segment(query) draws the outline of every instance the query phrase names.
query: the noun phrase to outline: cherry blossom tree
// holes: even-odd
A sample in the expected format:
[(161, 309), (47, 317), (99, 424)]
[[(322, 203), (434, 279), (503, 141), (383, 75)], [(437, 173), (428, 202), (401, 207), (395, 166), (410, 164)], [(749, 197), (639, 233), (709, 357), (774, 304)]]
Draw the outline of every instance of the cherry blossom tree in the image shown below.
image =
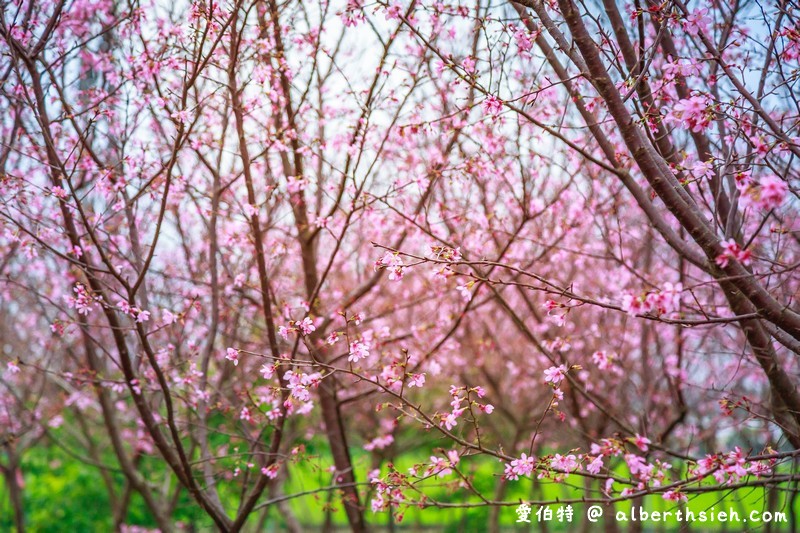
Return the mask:
[(606, 505), (652, 498), (683, 507), (699, 494), (765, 489), (770, 508), (794, 499), (800, 443), (800, 307), (800, 225), (797, 220), (800, 137), (798, 9), (792, 3), (651, 1), (373, 2), (72, 0), (4, 2), (0, 32), (0, 335), (0, 468), (17, 530), (25, 529), (25, 456), (55, 446), (94, 471), (108, 494), (110, 523), (118, 530), (134, 528), (129, 511), (140, 501), (154, 527), (167, 532), (190, 527), (176, 518), (182, 502), (191, 502), (202, 526), (226, 531), (259, 528), (271, 519), (296, 532), (312, 526), (291, 504), (303, 500), (324, 514), (324, 527), (345, 522), (354, 532), (401, 521), (409, 512), (436, 517), (455, 509), (488, 508), (486, 528), (498, 531), (504, 510), (521, 502), (553, 503), (552, 488), (573, 487), (559, 503)]

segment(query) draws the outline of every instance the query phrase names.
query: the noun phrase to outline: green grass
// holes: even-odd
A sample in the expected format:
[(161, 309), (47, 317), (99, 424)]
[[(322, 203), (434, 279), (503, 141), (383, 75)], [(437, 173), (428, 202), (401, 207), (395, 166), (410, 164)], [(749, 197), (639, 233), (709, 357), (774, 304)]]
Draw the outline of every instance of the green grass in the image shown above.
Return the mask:
[[(424, 510), (414, 507), (402, 509), (404, 516), (401, 524), (412, 529), (434, 528), (438, 531), (486, 531), (490, 510), (485, 505), (465, 508), (428, 508)], [(700, 511), (715, 512), (732, 509), (745, 518), (753, 511), (761, 512), (767, 510), (766, 490), (762, 488), (746, 488), (732, 491), (690, 495), (685, 508), (698, 515)], [(581, 477), (572, 476), (563, 483), (555, 483), (545, 480), (535, 483), (529, 479), (508, 482), (503, 501), (540, 501), (580, 499), (587, 494)], [(498, 461), (485, 457), (465, 458), (460, 465), (470, 477), (473, 486), (491, 500), (503, 466)], [(467, 503), (478, 504), (482, 501), (467, 490), (445, 482), (458, 478), (453, 475), (425, 482), (425, 494), (439, 503), (463, 504)], [(293, 474), (286, 487), (287, 493), (297, 492), (330, 485), (330, 475), (308, 462), (293, 466)], [(312, 526), (321, 523), (324, 517), (325, 495), (314, 497), (299, 498), (292, 502), (292, 508), (305, 525)], [(554, 517), (547, 524), (552, 531), (572, 531), (582, 522), (589, 504), (573, 504), (573, 522), (559, 522), (555, 511), (563, 505), (549, 505)], [(659, 495), (652, 495), (635, 504), (642, 507), (647, 513), (670, 511), (674, 513), (680, 508), (677, 504), (665, 500)], [(709, 522), (695, 524), (693, 529), (699, 531), (744, 531), (748, 524)], [(783, 524), (773, 523), (773, 531), (789, 531), (790, 512), (787, 492), (778, 494), (777, 510), (785, 513), (787, 522)], [(403, 472), (416, 463), (424, 462), (431, 453), (416, 453), (403, 456), (394, 461), (396, 468)], [(523, 525), (517, 524), (516, 506), (501, 508), (499, 523), (510, 530)], [(680, 525), (673, 513), (671, 518), (649, 523), (645, 530), (656, 531), (677, 531)], [(614, 515), (620, 511), (630, 514), (633, 502), (622, 502), (604, 510), (604, 516)], [(354, 456), (360, 479), (365, 479), (369, 457), (364, 454)], [(367, 511), (367, 517), (374, 525), (385, 525), (386, 514), (377, 514)], [(346, 526), (346, 518), (339, 504), (335, 523)], [(794, 505), (794, 516), (800, 516), (800, 497)], [(319, 465), (330, 465), (330, 460), (320, 458)], [(629, 529), (625, 522), (618, 522), (623, 531)], [(537, 518), (531, 514), (532, 526), (536, 526)], [(592, 530), (601, 529), (601, 520)], [(385, 464), (381, 472), (386, 474)], [(621, 467), (618, 473), (624, 475)]]
[[(31, 531), (51, 532), (70, 531), (110, 531), (113, 525), (108, 494), (102, 477), (96, 468), (85, 464), (67, 454), (60, 447), (35, 447), (24, 454), (22, 462), (25, 483), (24, 498), (27, 525)], [(447, 531), (485, 531), (490, 511), (486, 506), (463, 508), (402, 509), (404, 516), (401, 525), (404, 529)], [(749, 488), (730, 492), (709, 493), (691, 496), (686, 508), (697, 514), (701, 511), (733, 509), (745, 518), (753, 511), (767, 510), (767, 491), (762, 488)], [(317, 490), (331, 485), (331, 475), (327, 469), (331, 462), (324, 447), (309, 443), (306, 450), (311, 459), (291, 464), (284, 490), (288, 494)], [(507, 501), (558, 500), (581, 498), (585, 493), (582, 478), (571, 476), (566, 483), (558, 484), (546, 481), (534, 484), (530, 479), (509, 482), (503, 499)], [(317, 528), (324, 522), (327, 508), (333, 509), (333, 524), (346, 528), (346, 519), (341, 503), (335, 498), (329, 503), (330, 492), (322, 491), (292, 499), (289, 505), (304, 526)], [(463, 458), (460, 465), (471, 477), (475, 487), (491, 499), (503, 467), (498, 461), (485, 457)], [(452, 483), (456, 475), (423, 481), (424, 493), (437, 502), (456, 504), (480, 503), (480, 499)], [(209, 520), (184, 492), (174, 514), (174, 520), (193, 525), (200, 531), (213, 531)], [(697, 531), (762, 531), (764, 524), (708, 522), (691, 527)], [(556, 517), (557, 505), (550, 506), (554, 514), (548, 525), (551, 531), (572, 531), (579, 527), (588, 506), (576, 503), (572, 523), (559, 522)], [(126, 523), (152, 527), (156, 526), (138, 495), (132, 500)], [(421, 449), (403, 454), (393, 461), (399, 471), (405, 472), (414, 464), (424, 462), (431, 454), (430, 450)], [(0, 490), (0, 531), (11, 531), (13, 523), (8, 496), (4, 485)], [(647, 512), (677, 510), (677, 506), (655, 494), (645, 498), (641, 505)], [(360, 450), (353, 450), (358, 480), (365, 480), (372, 457)], [(510, 531), (525, 526), (517, 523), (514, 505), (500, 509), (500, 523)], [(230, 484), (221, 483), (219, 491), (228, 509), (235, 509), (239, 497)], [(800, 514), (800, 501), (791, 511), (788, 507), (789, 492), (778, 492), (776, 510), (786, 513), (787, 520), (792, 513)], [(665, 522), (646, 524), (645, 531), (677, 531), (679, 525), (674, 516)], [(280, 530), (284, 521), (276, 507), (270, 509), (266, 526), (268, 530)], [(154, 479), (163, 479), (161, 462), (151, 459), (142, 465), (144, 473), (150, 472)], [(388, 516), (384, 513), (376, 514), (367, 509), (366, 517), (373, 526), (386, 526)], [(119, 491), (124, 479), (120, 472), (109, 472), (108, 477)], [(618, 511), (628, 511), (633, 504), (626, 502), (604, 510), (606, 515)], [(773, 524), (773, 531), (789, 531), (789, 523)], [(113, 457), (105, 455), (95, 459), (113, 466)], [(538, 530), (536, 516), (531, 516), (530, 530)], [(591, 530), (602, 530), (602, 522), (598, 522)], [(628, 524), (620, 523), (620, 530), (628, 530)], [(388, 467), (382, 464), (382, 474)]]

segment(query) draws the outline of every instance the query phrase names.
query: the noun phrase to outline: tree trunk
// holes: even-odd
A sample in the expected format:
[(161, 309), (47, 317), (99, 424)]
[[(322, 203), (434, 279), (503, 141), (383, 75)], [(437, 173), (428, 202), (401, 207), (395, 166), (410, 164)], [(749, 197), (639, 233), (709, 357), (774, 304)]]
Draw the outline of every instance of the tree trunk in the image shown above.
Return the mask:
[(320, 404), (326, 431), (337, 472), (335, 483), (345, 486), (343, 490), (344, 494), (342, 500), (352, 531), (357, 532), (367, 531), (360, 503), (357, 489), (355, 485), (355, 479), (344, 426), (336, 397), (335, 384), (330, 378), (322, 381), (319, 390)]
[(25, 531), (24, 509), (23, 505), (22, 488), (19, 482), (22, 475), (17, 456), (10, 445), (6, 445), (8, 460), (8, 465), (4, 466), (0, 465), (8, 487), (10, 501), (14, 517), (14, 524), (17, 532), (21, 533)]

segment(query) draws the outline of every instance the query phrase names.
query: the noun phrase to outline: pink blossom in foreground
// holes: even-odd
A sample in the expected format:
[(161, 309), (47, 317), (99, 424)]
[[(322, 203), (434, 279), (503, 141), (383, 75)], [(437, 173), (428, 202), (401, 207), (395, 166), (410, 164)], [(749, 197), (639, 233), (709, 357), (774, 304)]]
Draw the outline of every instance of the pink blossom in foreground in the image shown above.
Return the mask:
[(501, 102), (497, 97), (491, 95), (485, 99), (483, 103), (483, 108), (484, 112), (491, 116), (495, 116), (499, 115), (502, 110), (503, 106)]
[(504, 478), (511, 480), (518, 480), (520, 476), (530, 476), (533, 471), (536, 461), (534, 457), (529, 457), (523, 452), (519, 458), (513, 460), (505, 465), (505, 469)]
[(315, 325), (310, 317), (305, 317), (303, 320), (297, 323), (297, 327), (299, 328), (303, 335), (308, 335), (315, 331), (316, 329)]
[(555, 469), (562, 472), (571, 472), (579, 467), (579, 463), (575, 455), (571, 454), (563, 456), (559, 454), (555, 454), (550, 463), (551, 468)]
[(651, 443), (649, 439), (638, 434), (636, 434), (633, 442), (642, 452), (647, 452)]
[(723, 268), (728, 266), (732, 260), (740, 262), (742, 265), (747, 266), (751, 264), (751, 252), (748, 250), (742, 250), (738, 243), (731, 239), (720, 242), (723, 248), (723, 253), (717, 256), (716, 261), (715, 259), (716, 264)]
[(668, 501), (683, 502), (689, 501), (686, 495), (678, 491), (667, 491), (663, 493), (663, 498)]
[(348, 361), (353, 362), (357, 362), (370, 356), (369, 345), (361, 340), (357, 340), (350, 343)]
[(374, 263), (374, 267), (376, 271), (385, 269), (389, 272), (388, 279), (391, 281), (400, 281), (403, 277), (405, 273), (405, 268), (402, 259), (401, 260), (398, 254), (387, 251), (383, 256)]
[(408, 382), (408, 387), (420, 387), (424, 386), (425, 382), (425, 374), (412, 374)]
[(681, 125), (686, 125), (692, 132), (702, 132), (711, 125), (712, 114), (709, 109), (710, 105), (709, 101), (705, 96), (697, 95), (686, 99), (682, 100), (675, 104), (670, 112), (671, 122)]
[(238, 365), (239, 361), (239, 351), (233, 348), (228, 348), (226, 349), (226, 353), (225, 358), (230, 361), (234, 363), (234, 366)]
[(564, 378), (567, 372), (567, 366), (562, 364), (562, 365), (550, 367), (544, 371), (545, 382), (550, 383), (555, 386), (559, 384)]

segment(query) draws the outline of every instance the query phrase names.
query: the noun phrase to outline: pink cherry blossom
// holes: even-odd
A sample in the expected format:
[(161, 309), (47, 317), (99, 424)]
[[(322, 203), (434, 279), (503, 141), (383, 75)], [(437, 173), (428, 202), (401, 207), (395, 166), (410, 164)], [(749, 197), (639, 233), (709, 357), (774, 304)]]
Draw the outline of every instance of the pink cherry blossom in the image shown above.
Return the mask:
[(710, 108), (710, 102), (704, 95), (696, 95), (680, 101), (673, 106), (669, 115), (672, 121), (681, 126), (686, 125), (692, 132), (702, 132), (709, 127), (713, 117)]
[(594, 474), (599, 474), (604, 465), (603, 466), (603, 461), (602, 456), (597, 456), (592, 459), (586, 467), (587, 472)]
[(579, 467), (579, 463), (575, 455), (571, 454), (563, 456), (559, 454), (555, 454), (550, 463), (550, 467), (562, 472), (570, 472), (574, 470)]
[(723, 248), (723, 253), (717, 256), (715, 262), (720, 266), (724, 268), (729, 264), (731, 260), (737, 261), (746, 266), (752, 263), (750, 250), (742, 250), (738, 243), (731, 239), (721, 241), (721, 245)]
[(408, 383), (408, 387), (423, 387), (425, 383), (425, 374), (414, 374), (410, 376)]
[(663, 493), (663, 498), (668, 501), (683, 502), (689, 501), (686, 495), (678, 491), (667, 491)]
[(769, 210), (777, 208), (784, 202), (788, 189), (787, 183), (776, 176), (767, 176), (759, 180), (760, 191), (759, 198), (759, 206), (765, 210)]
[(651, 444), (650, 440), (638, 434), (635, 435), (634, 443), (642, 452), (647, 452), (649, 448), (649, 444)]
[(369, 345), (361, 340), (357, 340), (350, 343), (348, 361), (353, 362), (357, 362), (370, 356)]
[(497, 97), (490, 95), (484, 100), (483, 105), (483, 109), (486, 114), (493, 116), (497, 116), (502, 111), (503, 105), (501, 101)]
[(225, 358), (230, 361), (236, 366), (239, 364), (239, 351), (233, 348), (226, 348), (226, 353)]
[(303, 320), (297, 323), (297, 327), (299, 328), (303, 335), (309, 335), (316, 330), (314, 323), (310, 317), (305, 317)]
[(544, 371), (545, 381), (546, 383), (550, 383), (554, 386), (557, 386), (564, 378), (567, 372), (567, 366), (562, 364), (562, 365), (550, 367)]
[(536, 459), (533, 457), (529, 457), (523, 452), (519, 458), (513, 460), (506, 464), (505, 469), (504, 478), (511, 480), (517, 480), (522, 476), (530, 476), (532, 473), (536, 463)]

